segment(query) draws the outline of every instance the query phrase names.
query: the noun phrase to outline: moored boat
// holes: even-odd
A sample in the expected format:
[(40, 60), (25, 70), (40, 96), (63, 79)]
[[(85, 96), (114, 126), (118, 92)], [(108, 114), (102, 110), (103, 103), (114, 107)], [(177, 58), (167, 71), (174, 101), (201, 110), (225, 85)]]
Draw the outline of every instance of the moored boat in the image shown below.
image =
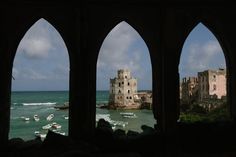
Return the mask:
[(52, 124), (48, 124), (44, 126), (43, 125), (42, 129), (47, 130), (51, 128), (52, 126)]
[(36, 115), (38, 114), (34, 115), (34, 119), (35, 121), (39, 121), (40, 120), (38, 115)]
[(28, 117), (22, 117), (24, 116), (20, 117), (25, 121), (27, 122), (31, 119)]
[(43, 134), (38, 131), (35, 131), (34, 133), (36, 137), (38, 137), (42, 140), (44, 140), (46, 138), (46, 134)]
[(67, 120), (70, 118), (68, 116), (64, 116), (64, 119)]
[(119, 113), (123, 116), (121, 117), (128, 118), (137, 118), (137, 117), (134, 113), (130, 112), (121, 112)]
[(55, 122), (54, 121), (51, 125), (51, 128), (56, 129), (61, 129), (62, 126), (59, 124)]
[(50, 114), (46, 119), (48, 120), (46, 121), (49, 121), (53, 119), (54, 118), (54, 114)]

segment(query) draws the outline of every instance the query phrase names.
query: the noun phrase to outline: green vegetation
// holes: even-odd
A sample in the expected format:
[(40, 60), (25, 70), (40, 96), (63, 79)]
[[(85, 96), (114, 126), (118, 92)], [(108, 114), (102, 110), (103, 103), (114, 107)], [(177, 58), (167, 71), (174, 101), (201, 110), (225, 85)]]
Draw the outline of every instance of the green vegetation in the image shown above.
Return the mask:
[(226, 102), (221, 102), (220, 104), (218, 100), (217, 102), (212, 103), (207, 102), (196, 104), (198, 103), (194, 103), (190, 105), (188, 105), (190, 107), (186, 107), (187, 105), (183, 105), (183, 107), (181, 110), (180, 117), (179, 115), (180, 122), (186, 123), (205, 122), (207, 123), (216, 122), (231, 121), (229, 111)]

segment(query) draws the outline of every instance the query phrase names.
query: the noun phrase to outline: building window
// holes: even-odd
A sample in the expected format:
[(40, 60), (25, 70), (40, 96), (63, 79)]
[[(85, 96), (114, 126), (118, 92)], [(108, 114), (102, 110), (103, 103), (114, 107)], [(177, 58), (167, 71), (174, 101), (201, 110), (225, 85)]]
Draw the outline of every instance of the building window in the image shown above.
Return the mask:
[(124, 82), (121, 83), (124, 84)]
[(129, 97), (126, 98), (129, 99)]
[(119, 84), (119, 88), (121, 86), (120, 82)]
[(128, 81), (128, 87), (130, 85)]
[(214, 92), (216, 89), (216, 85), (214, 83), (213, 88)]
[(216, 75), (213, 75), (213, 81), (216, 81)]
[(128, 93), (130, 93), (130, 90), (128, 90)]
[(124, 77), (127, 78), (127, 76)]
[(132, 99), (132, 97), (129, 98)]
[(119, 93), (121, 93), (120, 89), (118, 92)]

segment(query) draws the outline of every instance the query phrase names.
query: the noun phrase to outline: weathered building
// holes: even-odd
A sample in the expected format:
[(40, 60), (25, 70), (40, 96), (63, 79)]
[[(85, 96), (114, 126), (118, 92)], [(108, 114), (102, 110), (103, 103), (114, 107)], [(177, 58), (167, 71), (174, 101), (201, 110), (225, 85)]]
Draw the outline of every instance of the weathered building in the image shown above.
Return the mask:
[(206, 99), (220, 99), (226, 96), (226, 70), (224, 69), (220, 69), (216, 70), (207, 70), (202, 72), (198, 72), (199, 96), (198, 98), (200, 102)]
[[(230, 0), (126, 0), (83, 0), (76, 2), (65, 0), (3, 0), (0, 6), (1, 10), (0, 14), (1, 18), (0, 67), (1, 72), (0, 91), (0, 152), (1, 156), (17, 156), (21, 157), (32, 156), (79, 156), (83, 155), (92, 156), (165, 156), (169, 157), (176, 156), (236, 156), (235, 146), (236, 132), (236, 50), (235, 38), (236, 34), (236, 6), (234, 1)], [(69, 137), (47, 136), (47, 140), (42, 145), (38, 145), (31, 141), (24, 144), (18, 137), (15, 142), (11, 141), (9, 136), (11, 111), (11, 91), (13, 63), (17, 47), (26, 31), (42, 17), (58, 30), (66, 44), (70, 58), (69, 121), (68, 127)], [(157, 124), (153, 129), (157, 130), (157, 134), (142, 134), (141, 138), (131, 138), (122, 134), (122, 138), (114, 138), (117, 134), (111, 138), (110, 133), (98, 132), (96, 128), (96, 80), (97, 58), (103, 42), (109, 32), (121, 21), (126, 21), (139, 33), (147, 45), (150, 56), (152, 71), (153, 115)], [(177, 121), (180, 113), (179, 106), (179, 63), (184, 43), (191, 31), (196, 27), (198, 23), (204, 24), (216, 37), (220, 42), (226, 60), (227, 70), (227, 97), (231, 116), (233, 123), (222, 122), (219, 126), (215, 123), (205, 124), (184, 124)], [(22, 127), (20, 122), (18, 127)]]
[(109, 105), (108, 103), (109, 108), (117, 109), (118, 108), (130, 109), (135, 108), (139, 108), (140, 104), (135, 102), (134, 99), (134, 95), (136, 95), (137, 91), (137, 79), (133, 78), (131, 75), (129, 70), (125, 69), (120, 69), (122, 70), (118, 70), (117, 77), (113, 78), (115, 79), (110, 79), (110, 83), (109, 100)]
[(181, 98), (182, 103), (188, 104), (192, 101), (196, 100), (198, 93), (198, 78), (196, 77), (190, 77), (186, 78), (186, 77), (182, 79), (181, 87), (180, 89), (181, 95), (180, 100)]

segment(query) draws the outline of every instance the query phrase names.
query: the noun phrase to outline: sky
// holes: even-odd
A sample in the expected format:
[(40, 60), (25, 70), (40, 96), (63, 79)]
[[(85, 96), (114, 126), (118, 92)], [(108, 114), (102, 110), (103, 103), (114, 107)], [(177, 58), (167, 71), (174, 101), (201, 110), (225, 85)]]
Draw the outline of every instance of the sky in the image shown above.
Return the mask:
[(180, 78), (181, 79), (184, 77), (193, 76), (197, 76), (197, 72), (200, 72), (205, 70), (210, 69), (216, 70), (220, 68), (226, 68), (226, 63), (224, 54), (222, 49), (217, 39), (216, 38), (210, 30), (206, 28), (203, 24), (200, 23), (193, 29), (187, 38), (185, 42), (182, 50), (181, 55), (179, 66), (179, 70)]
[[(69, 60), (67, 48), (62, 38), (55, 28), (44, 19), (40, 19), (25, 34), (18, 46), (14, 62), (13, 72), (12, 89), (14, 91), (43, 91), (68, 90), (69, 86)], [(152, 77), (150, 57), (148, 49), (144, 41), (135, 29), (126, 22), (121, 22), (112, 29), (105, 39), (100, 49), (97, 64), (97, 90), (108, 90), (110, 78), (113, 78), (117, 76), (117, 70), (125, 68), (130, 70), (132, 76), (138, 80), (138, 90), (152, 90)], [(204, 25), (200, 23), (195, 27), (186, 40), (183, 47), (179, 67), (180, 77), (191, 76), (196, 76), (198, 71), (209, 69), (225, 68), (225, 62), (222, 50), (217, 40), (214, 36)]]
[(17, 49), (16, 54), (13, 65), (13, 77), (16, 78), (12, 80), (12, 91), (39, 91), (62, 90), (68, 90), (69, 84), (69, 58), (67, 49), (65, 44), (62, 38), (56, 29), (44, 19), (40, 19), (27, 31), (25, 35), (22, 39)]

